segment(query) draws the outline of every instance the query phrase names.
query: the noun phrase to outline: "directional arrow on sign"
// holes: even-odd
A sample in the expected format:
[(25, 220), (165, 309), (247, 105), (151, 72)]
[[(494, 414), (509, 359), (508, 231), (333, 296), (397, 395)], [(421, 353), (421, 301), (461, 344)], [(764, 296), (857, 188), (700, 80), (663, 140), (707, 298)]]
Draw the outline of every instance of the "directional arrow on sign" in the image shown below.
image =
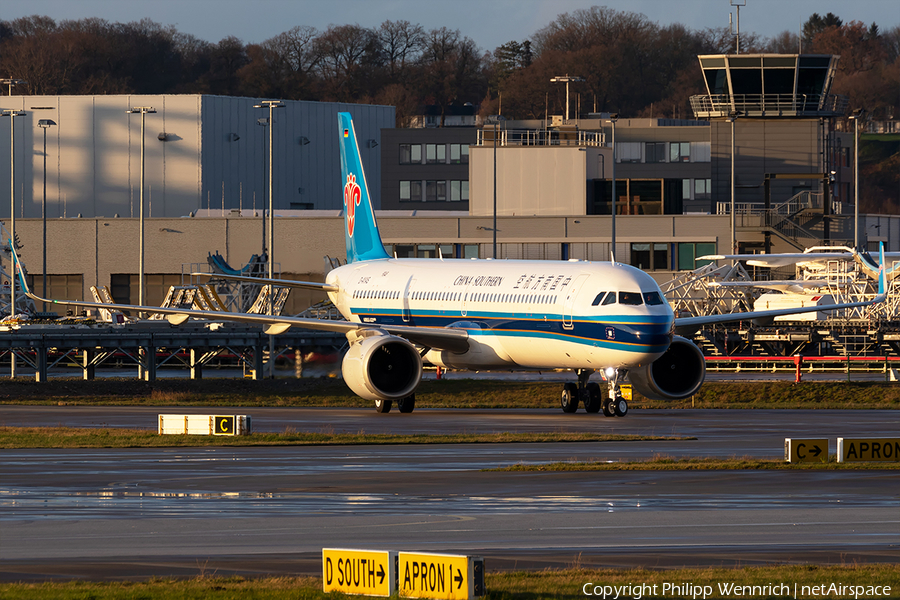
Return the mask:
[(455, 577), (454, 575), (454, 579), (458, 584), (458, 589), (460, 589), (464, 580), (460, 569), (457, 569), (458, 573)]
[(379, 567), (380, 571), (375, 574), (380, 576), (379, 584), (382, 584), (384, 580), (385, 576), (384, 566), (380, 564), (379, 563)]
[(822, 452), (821, 448), (817, 445), (813, 445), (815, 446), (812, 446), (812, 450), (810, 452), (814, 457), (818, 457), (821, 453)]

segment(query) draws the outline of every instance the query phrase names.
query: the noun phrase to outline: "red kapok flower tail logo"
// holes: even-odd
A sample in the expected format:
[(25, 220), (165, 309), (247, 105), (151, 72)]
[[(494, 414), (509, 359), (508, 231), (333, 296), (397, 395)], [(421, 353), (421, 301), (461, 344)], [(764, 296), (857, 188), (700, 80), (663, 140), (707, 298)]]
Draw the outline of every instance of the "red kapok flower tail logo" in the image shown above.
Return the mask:
[(347, 220), (348, 236), (353, 237), (355, 222), (355, 214), (356, 206), (360, 204), (361, 200), (361, 191), (360, 187), (357, 183), (355, 174), (347, 174), (347, 182), (344, 188), (344, 203), (347, 214)]

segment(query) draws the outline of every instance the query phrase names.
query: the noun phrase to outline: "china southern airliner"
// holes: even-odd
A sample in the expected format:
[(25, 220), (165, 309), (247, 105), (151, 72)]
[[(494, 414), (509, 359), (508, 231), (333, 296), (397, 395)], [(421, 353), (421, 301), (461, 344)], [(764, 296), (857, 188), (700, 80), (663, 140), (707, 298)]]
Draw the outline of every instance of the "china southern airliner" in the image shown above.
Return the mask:
[[(400, 412), (412, 412), (424, 362), (453, 369), (571, 370), (577, 376), (561, 390), (561, 410), (575, 413), (580, 403), (587, 412), (623, 417), (629, 409), (619, 387), (627, 379), (639, 393), (651, 399), (676, 400), (695, 394), (705, 379), (705, 359), (697, 346), (677, 333), (688, 334), (707, 324), (824, 310), (822, 306), (676, 319), (656, 282), (641, 270), (617, 262), (429, 259), (399, 259), (388, 256), (378, 231), (350, 113), (338, 114), (347, 264), (328, 272), (325, 283), (274, 280), (279, 284), (324, 290), (346, 321), (121, 305), (117, 308), (167, 314), (170, 322), (177, 325), (190, 318), (263, 323), (267, 333), (278, 334), (293, 326), (343, 332), (350, 344), (342, 364), (343, 379), (356, 394), (374, 402), (377, 412), (389, 412), (396, 401)], [(62, 304), (109, 309), (110, 305), (86, 302), (45, 300)], [(597, 371), (608, 383), (607, 395), (589, 378)], [(861, 306), (882, 300), (881, 295), (873, 301), (839, 305), (830, 308)], [(248, 278), (257, 284), (266, 280)]]

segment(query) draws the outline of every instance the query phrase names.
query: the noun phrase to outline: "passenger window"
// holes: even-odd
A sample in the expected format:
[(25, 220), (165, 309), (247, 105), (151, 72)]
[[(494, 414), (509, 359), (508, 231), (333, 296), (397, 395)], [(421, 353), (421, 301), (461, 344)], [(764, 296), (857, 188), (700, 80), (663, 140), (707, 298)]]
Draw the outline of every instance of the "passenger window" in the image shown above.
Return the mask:
[(611, 305), (616, 303), (617, 296), (616, 292), (610, 292), (603, 301), (602, 304), (604, 306)]
[(644, 300), (646, 304), (652, 306), (664, 304), (658, 292), (649, 292), (644, 294)]
[(619, 302), (624, 305), (639, 305), (643, 304), (643, 300), (641, 294), (638, 292), (619, 292)]
[(595, 298), (592, 303), (591, 306), (596, 306), (600, 305), (600, 304), (607, 292), (600, 292)]

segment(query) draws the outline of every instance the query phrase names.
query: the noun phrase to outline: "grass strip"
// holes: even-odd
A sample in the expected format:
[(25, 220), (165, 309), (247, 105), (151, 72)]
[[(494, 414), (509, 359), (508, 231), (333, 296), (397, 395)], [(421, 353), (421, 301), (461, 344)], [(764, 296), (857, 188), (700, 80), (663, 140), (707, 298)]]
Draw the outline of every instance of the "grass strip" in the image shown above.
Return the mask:
[[(239, 406), (249, 408), (267, 406), (290, 407), (372, 407), (372, 403), (355, 396), (340, 379), (323, 377), (256, 381), (237, 379), (206, 379), (202, 380), (160, 379), (152, 383), (122, 377), (87, 381), (71, 379), (53, 379), (44, 383), (29, 381), (6, 381), (0, 391), (0, 404), (114, 406)], [(639, 409), (728, 408), (820, 409), (900, 409), (900, 386), (889, 382), (805, 382), (798, 384), (785, 381), (759, 382), (729, 381), (725, 382), (708, 382), (691, 398), (676, 402), (654, 401), (636, 395), (629, 407)], [(469, 409), (492, 408), (558, 408), (562, 384), (557, 382), (529, 382), (461, 379), (452, 378), (440, 380), (424, 380), (416, 392), (416, 408), (456, 408)]]
[(103, 428), (34, 427), (0, 427), (0, 449), (38, 448), (130, 448), (238, 446), (366, 445), (454, 444), (541, 443), (632, 441), (673, 441), (697, 439), (692, 437), (602, 434), (571, 432), (553, 432), (533, 433), (499, 432), (475, 434), (369, 434), (362, 431), (356, 433), (300, 432), (290, 430), (280, 433), (255, 433), (245, 436), (173, 435), (159, 435), (155, 430)]
[[(531, 572), (487, 572), (485, 600), (584, 599), (586, 583), (594, 596), (603, 597), (602, 586), (620, 586), (620, 597), (676, 599), (705, 597), (709, 598), (780, 599), (809, 597), (834, 599), (851, 597), (896, 598), (900, 579), (900, 565), (888, 564), (827, 566), (805, 565), (772, 565), (759, 567), (678, 569), (657, 571), (644, 569), (586, 569), (575, 566), (568, 569)], [(156, 579), (140, 582), (61, 582), (0, 584), (0, 599), (10, 599), (109, 600), (125, 598), (152, 598), (158, 600), (244, 599), (263, 600), (290, 598), (300, 600), (333, 600), (339, 598), (360, 598), (334, 592), (323, 594), (321, 580), (315, 577), (246, 579), (241, 577), (204, 577), (186, 580)], [(863, 592), (855, 594), (847, 586), (862, 586)], [(614, 590), (607, 597), (615, 597)]]
[(520, 464), (485, 470), (492, 471), (524, 472), (533, 471), (543, 472), (562, 471), (668, 471), (717, 470), (900, 470), (900, 462), (860, 462), (840, 463), (836, 462), (836, 457), (832, 455), (827, 461), (815, 462), (789, 463), (783, 460), (761, 459), (750, 457), (718, 458), (714, 457), (698, 458), (677, 458), (669, 456), (656, 456), (643, 461), (573, 462), (558, 462), (532, 465)]

